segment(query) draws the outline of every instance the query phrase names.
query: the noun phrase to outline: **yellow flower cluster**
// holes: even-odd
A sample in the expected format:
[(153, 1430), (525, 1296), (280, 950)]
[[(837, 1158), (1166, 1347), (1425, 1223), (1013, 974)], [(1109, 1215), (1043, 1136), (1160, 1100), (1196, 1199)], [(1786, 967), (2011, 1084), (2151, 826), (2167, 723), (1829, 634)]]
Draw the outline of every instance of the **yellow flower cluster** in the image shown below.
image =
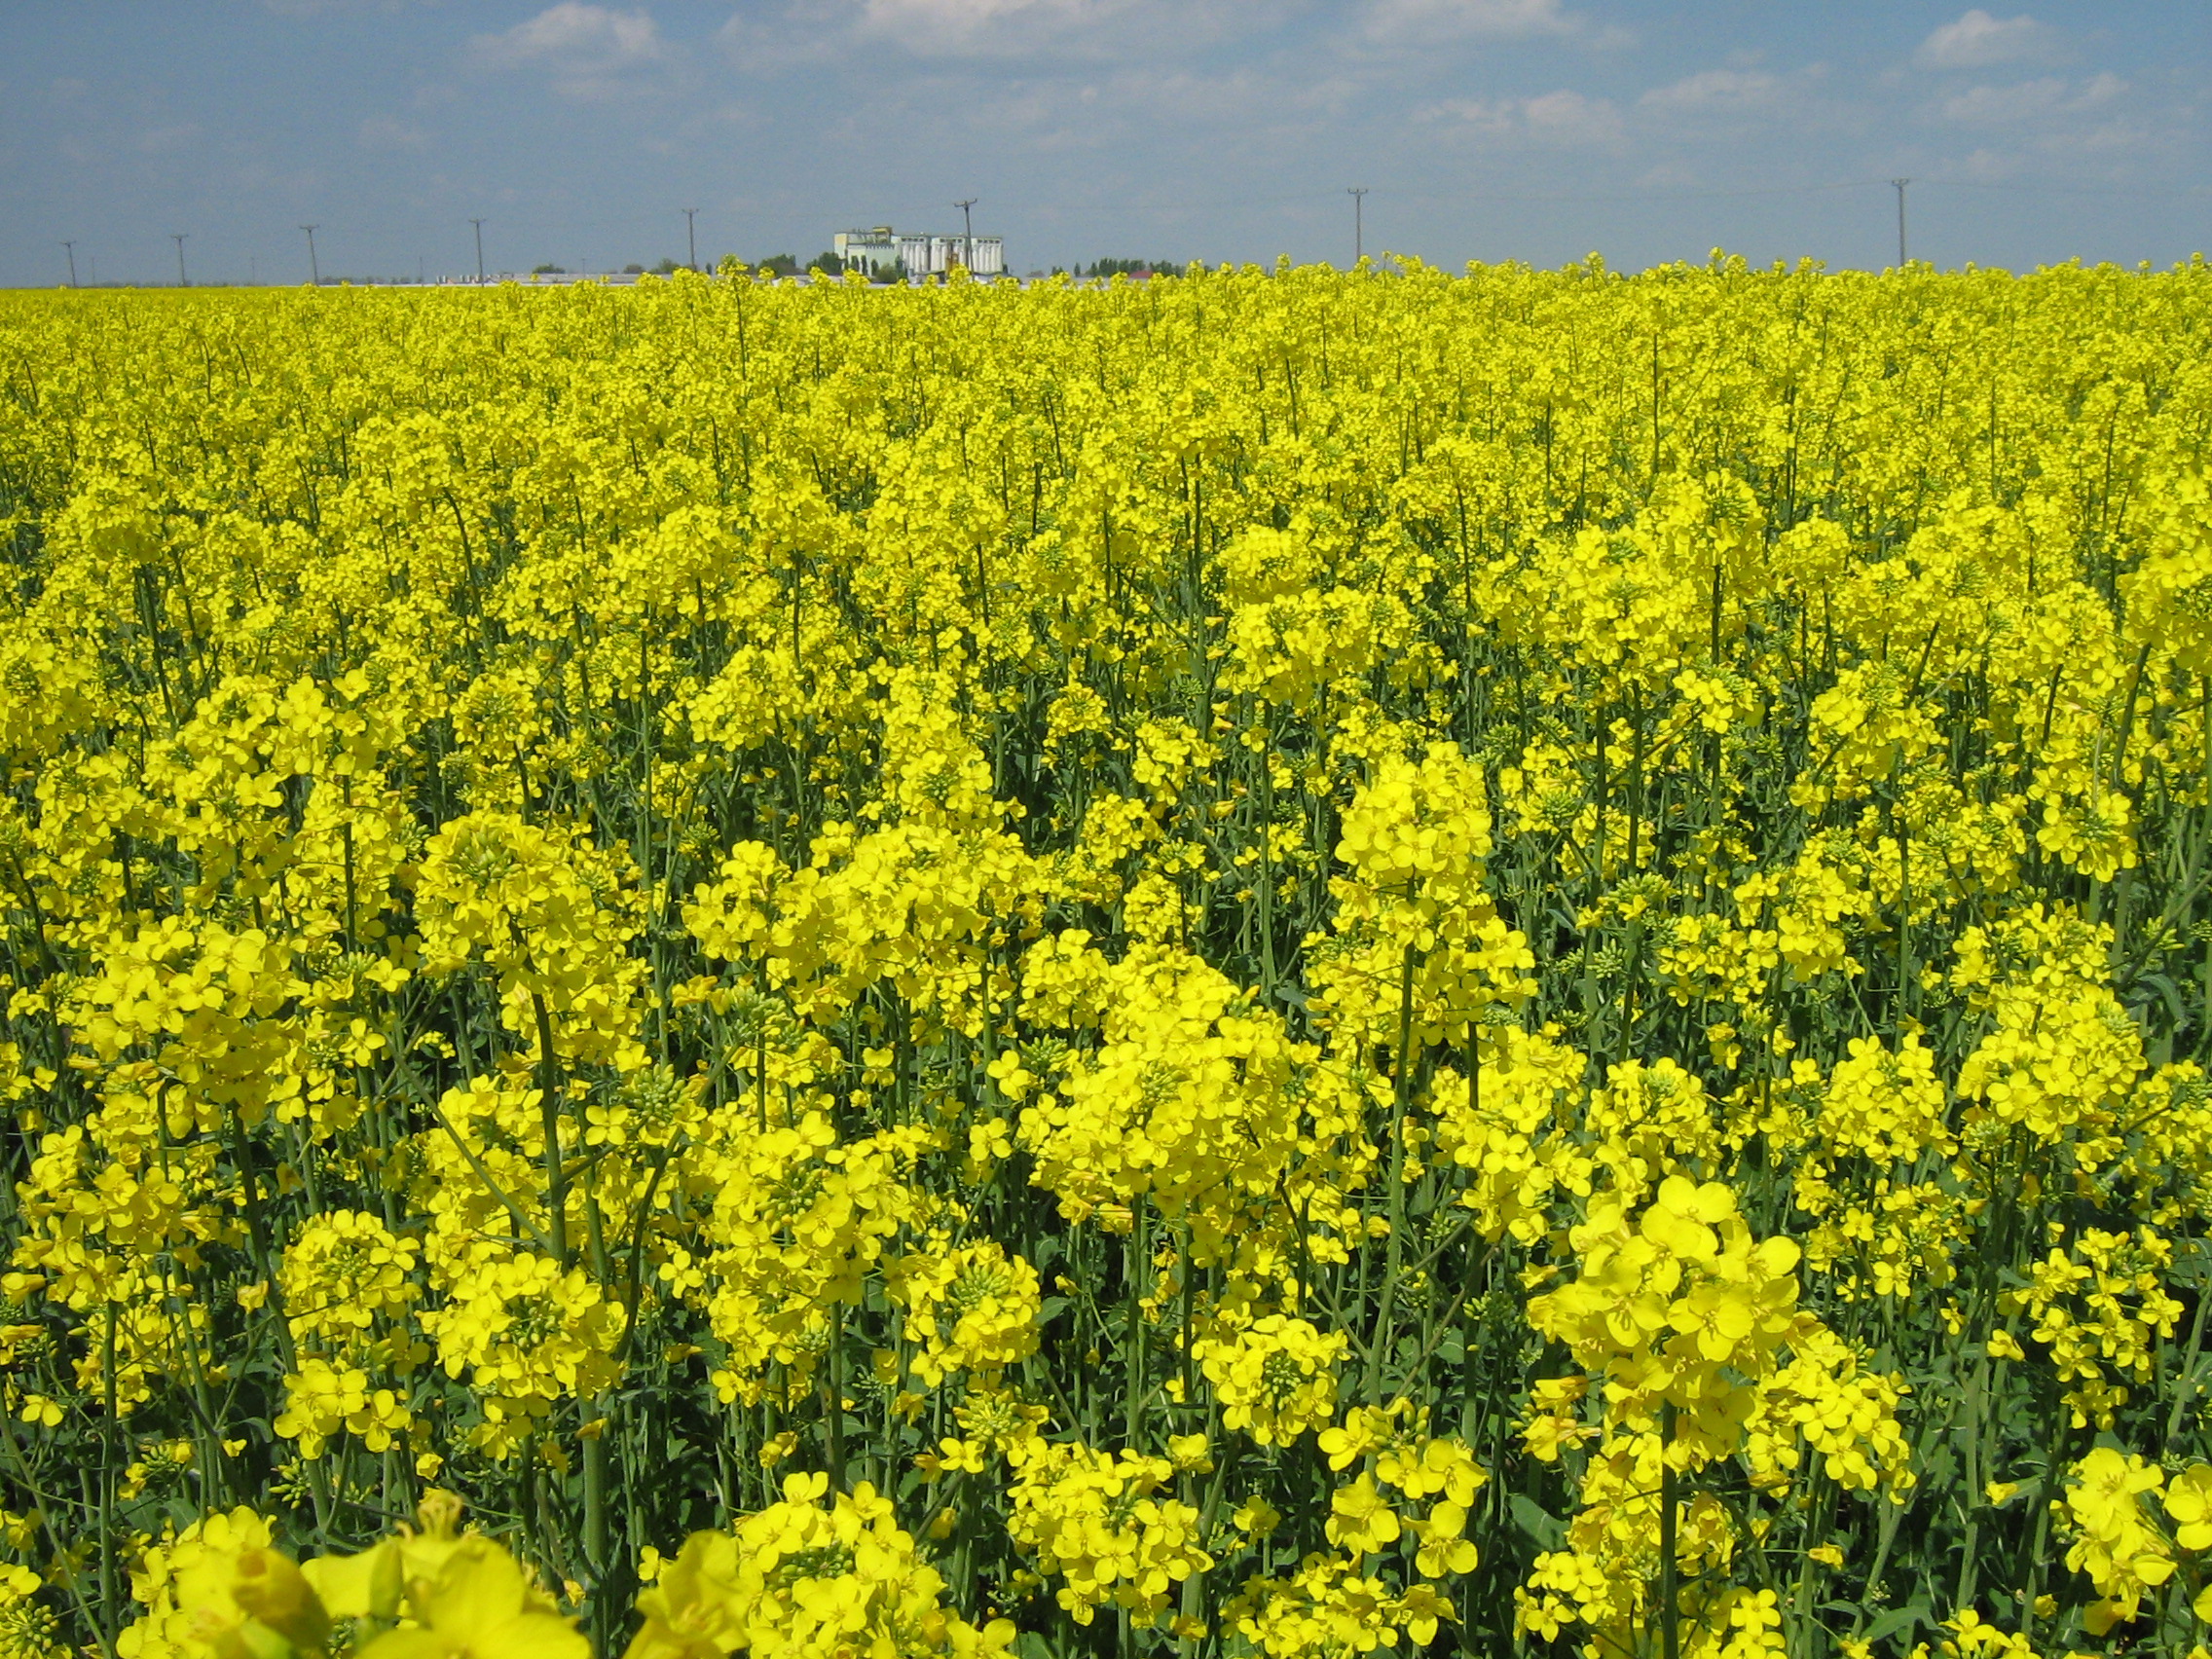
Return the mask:
[(1345, 1332), (1324, 1333), (1304, 1319), (1270, 1313), (1229, 1339), (1201, 1340), (1193, 1350), (1222, 1408), (1225, 1426), (1245, 1431), (1261, 1446), (1288, 1445), (1334, 1417), (1338, 1391), (1336, 1369), (1350, 1341)]
[(782, 1501), (745, 1519), (735, 1534), (696, 1532), (639, 1604), (644, 1624), (626, 1650), (627, 1659), (718, 1659), (742, 1651), (765, 1659), (829, 1659), (858, 1653), (986, 1659), (1005, 1652), (1015, 1632), (1010, 1622), (998, 1619), (979, 1629), (941, 1606), (942, 1578), (919, 1558), (913, 1538), (895, 1525), (891, 1504), (865, 1482), (824, 1503), (826, 1477), (795, 1474), (786, 1478)]
[[(2212, 1620), (2212, 1583), (2205, 1583), (2203, 1553), (2212, 1545), (2212, 1464), (2192, 1463), (2167, 1484), (2164, 1470), (2135, 1455), (2099, 1446), (2070, 1469), (2063, 1509), (2073, 1539), (2067, 1552), (2066, 1566), (2088, 1576), (2101, 1599), (2083, 1611), (2084, 1625), (2100, 1637), (2119, 1623), (2138, 1617), (2143, 1600), (2175, 1576), (2178, 1551), (2190, 1560), (2194, 1617)], [(2155, 1521), (2143, 1500), (2157, 1492), (2171, 1532)]]
[(299, 1565), (274, 1547), (267, 1519), (245, 1506), (194, 1523), (166, 1547), (150, 1550), (134, 1592), (150, 1610), (121, 1634), (116, 1650), (127, 1659), (316, 1659), (335, 1650), (374, 1659), (451, 1655), (458, 1659), (588, 1659), (588, 1643), (507, 1550), (487, 1537), (458, 1530), (461, 1505), (451, 1493), (431, 1491), (421, 1507), (422, 1530), (407, 1529), (356, 1556), (322, 1556)]
[(1014, 1450), (1010, 1534), (1025, 1555), (1033, 1556), (1047, 1579), (1062, 1579), (1055, 1598), (1078, 1624), (1090, 1624), (1099, 1605), (1119, 1606), (1141, 1628), (1157, 1621), (1174, 1588), (1214, 1564), (1198, 1542), (1199, 1515), (1191, 1505), (1160, 1495), (1176, 1475), (1173, 1460), (1129, 1454), (1110, 1455), (1080, 1444), (1049, 1443), (1030, 1439)]

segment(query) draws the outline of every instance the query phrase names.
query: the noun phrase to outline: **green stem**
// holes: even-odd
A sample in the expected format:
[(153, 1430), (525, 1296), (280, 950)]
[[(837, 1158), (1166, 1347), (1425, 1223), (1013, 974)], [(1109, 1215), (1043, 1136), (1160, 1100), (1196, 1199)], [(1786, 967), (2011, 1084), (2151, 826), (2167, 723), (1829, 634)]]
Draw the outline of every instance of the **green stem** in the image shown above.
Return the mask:
[(1406, 1157), (1404, 1130), (1412, 1085), (1412, 1009), (1416, 947), (1409, 941), (1402, 953), (1399, 1013), (1389, 1153), (1390, 1159), (1388, 1185), (1389, 1227), (1383, 1279), (1368, 1346), (1364, 1389), (1370, 1407), (1381, 1407), (1383, 1363), (1388, 1349), (1402, 1268), (1406, 1227), (1404, 1171)]
[(555, 1053), (549, 1011), (540, 992), (531, 991), (539, 1046), (538, 1079), (543, 1138), (542, 1165), (545, 1173), (548, 1218), (547, 1235), (556, 1266), (566, 1272), (570, 1263), (567, 1230), (567, 1178), (561, 1143), (562, 1078)]
[(1670, 1400), (1661, 1409), (1661, 1471), (1658, 1606), (1655, 1610), (1664, 1659), (1679, 1659), (1677, 1530), (1677, 1479), (1670, 1454), (1675, 1438), (1676, 1407)]

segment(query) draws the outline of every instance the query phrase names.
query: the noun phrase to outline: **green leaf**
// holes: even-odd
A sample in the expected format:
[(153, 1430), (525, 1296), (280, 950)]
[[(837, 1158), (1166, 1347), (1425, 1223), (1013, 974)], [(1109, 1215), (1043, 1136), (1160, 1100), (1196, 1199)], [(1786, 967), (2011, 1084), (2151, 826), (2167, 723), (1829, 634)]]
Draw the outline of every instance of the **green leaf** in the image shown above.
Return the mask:
[(1526, 1493), (1514, 1493), (1509, 1500), (1509, 1511), (1516, 1525), (1540, 1548), (1547, 1550), (1556, 1549), (1564, 1538), (1564, 1523), (1544, 1509)]
[(1936, 1626), (1931, 1608), (1926, 1600), (1917, 1600), (1882, 1614), (1868, 1626), (1863, 1640), (1870, 1643), (1900, 1632), (1907, 1632), (1924, 1625), (1932, 1630)]

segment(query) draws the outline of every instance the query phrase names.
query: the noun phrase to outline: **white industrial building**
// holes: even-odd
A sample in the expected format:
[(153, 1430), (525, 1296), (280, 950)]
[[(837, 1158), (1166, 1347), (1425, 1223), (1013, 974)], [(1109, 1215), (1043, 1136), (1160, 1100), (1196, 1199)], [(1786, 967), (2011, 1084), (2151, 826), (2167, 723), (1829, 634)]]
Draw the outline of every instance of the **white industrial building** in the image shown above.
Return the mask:
[(871, 276), (887, 273), (897, 265), (909, 276), (945, 276), (958, 265), (977, 276), (995, 276), (1005, 272), (1003, 239), (993, 236), (965, 237), (959, 234), (901, 233), (886, 225), (835, 233), (831, 250), (844, 262), (846, 269)]

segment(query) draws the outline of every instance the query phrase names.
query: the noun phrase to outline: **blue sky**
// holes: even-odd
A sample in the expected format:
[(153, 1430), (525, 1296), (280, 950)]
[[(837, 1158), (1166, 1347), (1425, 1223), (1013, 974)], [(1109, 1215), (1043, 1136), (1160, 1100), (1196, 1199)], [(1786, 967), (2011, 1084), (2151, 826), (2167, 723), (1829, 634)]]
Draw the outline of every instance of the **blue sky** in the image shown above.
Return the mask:
[(1349, 261), (1353, 185), (1365, 185), (1365, 245), (1456, 266), (1471, 257), (1560, 264), (1595, 248), (1627, 268), (1729, 250), (1865, 267), (1896, 257), (1894, 176), (1908, 176), (1913, 257), (2020, 268), (2069, 258), (2166, 264), (2212, 245), (2212, 17), (2203, 0), (2013, 5), (1602, 0), (8, 0), (0, 13), (0, 284), (58, 281), (68, 238), (87, 279), (174, 282), (176, 231), (194, 280), (304, 280), (311, 220), (326, 276), (473, 272), (470, 217), (481, 215), (492, 269), (608, 267), (685, 255), (683, 206), (696, 206), (700, 256), (818, 252), (843, 225), (957, 228), (956, 198), (977, 197), (976, 230), (1003, 235), (1014, 270), (1114, 257)]

